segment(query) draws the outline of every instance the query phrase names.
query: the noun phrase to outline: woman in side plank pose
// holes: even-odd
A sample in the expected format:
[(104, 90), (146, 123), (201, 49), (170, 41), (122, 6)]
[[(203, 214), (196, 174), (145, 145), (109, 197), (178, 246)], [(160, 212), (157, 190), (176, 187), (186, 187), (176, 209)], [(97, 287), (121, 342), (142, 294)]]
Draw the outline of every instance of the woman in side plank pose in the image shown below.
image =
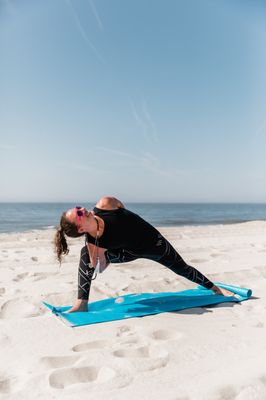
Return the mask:
[(162, 235), (158, 230), (139, 216), (125, 208), (121, 201), (113, 197), (102, 197), (97, 203), (93, 210), (88, 210), (83, 207), (74, 207), (63, 213), (55, 237), (55, 245), (58, 261), (62, 262), (62, 255), (69, 252), (65, 235), (71, 237), (79, 237), (85, 234), (86, 244), (81, 250), (78, 277), (78, 298), (76, 303), (68, 312), (88, 311), (88, 303), (91, 281), (98, 272), (102, 272), (110, 263), (126, 263), (141, 258), (149, 259), (157, 262), (170, 269), (175, 273), (184, 277), (195, 283), (199, 284), (217, 294), (233, 297), (234, 293), (215, 285), (197, 269), (187, 264), (173, 247)]

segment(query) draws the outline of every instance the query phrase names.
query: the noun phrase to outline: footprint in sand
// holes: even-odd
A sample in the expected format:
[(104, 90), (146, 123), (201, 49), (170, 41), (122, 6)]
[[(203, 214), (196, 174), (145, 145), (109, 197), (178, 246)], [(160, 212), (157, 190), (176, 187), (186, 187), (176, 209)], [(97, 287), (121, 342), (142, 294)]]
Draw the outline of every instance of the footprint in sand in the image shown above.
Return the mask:
[(123, 325), (118, 328), (116, 335), (119, 339), (119, 343), (122, 345), (132, 344), (136, 344), (140, 343), (140, 340), (141, 338), (134, 329), (127, 325)]
[[(75, 290), (71, 291), (69, 291), (66, 293), (57, 292), (49, 293), (49, 294), (45, 296), (45, 301), (51, 304), (57, 304), (57, 305), (61, 304), (65, 304), (70, 305), (73, 303), (73, 299), (75, 298), (76, 294)], [(47, 309), (44, 311), (47, 312)]]
[(139, 281), (137, 280), (141, 281), (147, 279), (145, 278), (149, 278), (149, 276), (145, 274), (146, 275), (137, 276), (131, 275), (130, 278), (131, 280), (135, 280)]
[(259, 321), (255, 326), (257, 328), (263, 328), (264, 327), (264, 323), (263, 323)]
[(200, 259), (191, 259), (190, 262), (195, 264), (199, 263), (208, 262), (208, 260), (206, 259), (202, 259), (198, 258)]
[(220, 256), (220, 254), (218, 253), (214, 253), (210, 255), (212, 256), (210, 257), (216, 258)]
[(120, 343), (124, 345), (129, 344), (138, 344), (140, 341), (138, 337), (132, 334), (132, 335), (126, 337), (122, 337), (120, 340)]
[(233, 400), (235, 399), (237, 394), (236, 390), (232, 385), (228, 385), (219, 390), (218, 395), (218, 400)]
[(43, 272), (36, 272), (32, 274), (31, 274), (30, 278), (35, 282), (40, 280), (45, 279), (47, 278), (48, 274)]
[(178, 332), (175, 332), (167, 330), (160, 329), (158, 330), (152, 331), (150, 335), (152, 339), (159, 341), (170, 340), (178, 340), (183, 337), (182, 333)]
[(19, 380), (15, 377), (1, 377), (0, 375), (0, 394), (9, 394), (14, 392), (18, 390), (20, 385), (19, 382)]
[(129, 345), (130, 346), (121, 349), (115, 350), (113, 353), (114, 356), (121, 358), (142, 358), (153, 357), (151, 358), (158, 357), (168, 354), (166, 350), (162, 349), (161, 347), (150, 345), (145, 345), (137, 347), (133, 347)]
[(266, 375), (264, 375), (260, 377), (259, 379), (265, 386), (266, 384)]
[(165, 367), (168, 363), (169, 359), (169, 355), (168, 351), (162, 348), (157, 346), (148, 345), (137, 347), (132, 348), (129, 344), (130, 347), (122, 348), (114, 351), (113, 354), (116, 357), (126, 359), (130, 362), (137, 371), (151, 371)]
[(109, 389), (117, 387), (121, 388), (127, 386), (131, 382), (132, 378), (131, 376), (124, 375), (120, 373), (114, 369), (107, 366), (98, 367), (94, 366), (87, 366), (85, 367), (81, 367), (65, 368), (54, 371), (50, 374), (49, 379), (49, 383), (52, 388), (60, 389), (64, 389), (70, 386), (77, 384), (85, 384), (90, 385), (91, 389), (95, 385), (100, 385), (100, 389), (104, 390), (108, 388), (108, 382), (110, 385)]
[(13, 280), (13, 281), (18, 282), (22, 280), (28, 276), (30, 274), (27, 272), (23, 272), (25, 273), (21, 273), (16, 276)]
[(20, 299), (18, 298), (16, 299), (9, 300), (2, 305), (0, 311), (0, 319), (24, 318), (35, 317), (42, 315), (44, 312), (39, 306), (32, 303), (29, 298)]
[(130, 326), (128, 325), (123, 325), (119, 327), (116, 334), (117, 337), (128, 337), (136, 334), (135, 330), (132, 330)]
[(174, 400), (191, 400), (191, 398), (186, 396), (185, 397), (181, 396), (183, 397), (179, 397)]
[(0, 377), (0, 393), (10, 393), (11, 391), (11, 383), (9, 379), (3, 378)]
[[(232, 398), (232, 400), (248, 400), (252, 399), (257, 400), (264, 400), (266, 397), (265, 398), (266, 393), (264, 385), (262, 383), (259, 383), (255, 384), (251, 384), (245, 387), (241, 388), (241, 390), (237, 393), (236, 397)], [(228, 399), (231, 400), (231, 398)]]
[(90, 350), (106, 348), (111, 344), (107, 341), (103, 340), (96, 340), (98, 341), (93, 341), (79, 344), (72, 347), (72, 351), (77, 352), (82, 352)]
[(150, 350), (149, 346), (142, 346), (138, 348), (129, 348), (117, 350), (113, 352), (113, 355), (117, 357), (126, 358), (139, 357), (141, 358), (146, 357), (150, 357)]
[(77, 362), (80, 358), (77, 356), (64, 356), (52, 357), (47, 356), (40, 359), (41, 363), (41, 364), (50, 369), (62, 368), (63, 367), (71, 366)]
[(73, 367), (74, 368), (66, 368), (55, 371), (50, 374), (49, 378), (49, 382), (52, 387), (59, 389), (63, 389), (74, 384), (81, 383), (88, 383), (93, 382), (97, 380), (99, 370), (95, 367), (81, 367), (77, 368)]

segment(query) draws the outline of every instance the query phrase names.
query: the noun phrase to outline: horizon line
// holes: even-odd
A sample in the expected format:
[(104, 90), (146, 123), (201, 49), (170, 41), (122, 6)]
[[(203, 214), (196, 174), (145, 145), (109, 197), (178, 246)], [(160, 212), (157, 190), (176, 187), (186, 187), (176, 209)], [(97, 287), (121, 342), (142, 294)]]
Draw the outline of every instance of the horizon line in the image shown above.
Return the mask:
[[(135, 204), (266, 204), (266, 201), (132, 201), (128, 200), (130, 201), (123, 201), (124, 203)], [(51, 201), (0, 201), (0, 204), (68, 204), (73, 203), (71, 204), (84, 203), (95, 203), (95, 201), (86, 200), (86, 201)]]

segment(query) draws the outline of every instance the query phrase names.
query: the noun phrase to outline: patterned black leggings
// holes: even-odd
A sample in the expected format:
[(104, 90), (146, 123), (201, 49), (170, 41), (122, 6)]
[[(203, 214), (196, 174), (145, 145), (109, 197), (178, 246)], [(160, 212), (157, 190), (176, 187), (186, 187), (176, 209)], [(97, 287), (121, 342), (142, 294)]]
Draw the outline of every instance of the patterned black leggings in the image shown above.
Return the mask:
[[(159, 234), (156, 241), (147, 250), (143, 250), (140, 255), (125, 249), (106, 250), (105, 254), (107, 262), (114, 263), (123, 263), (133, 261), (140, 258), (146, 258), (157, 262), (172, 270), (175, 273), (188, 279), (193, 282), (201, 285), (209, 289), (213, 286), (212, 282), (206, 278), (203, 274), (193, 267), (186, 264), (182, 258), (167, 240), (163, 236)], [(90, 261), (87, 246), (84, 246), (81, 251), (78, 278), (78, 298), (81, 299), (87, 300), (89, 297), (91, 282), (94, 272), (94, 268), (90, 268), (89, 265)]]

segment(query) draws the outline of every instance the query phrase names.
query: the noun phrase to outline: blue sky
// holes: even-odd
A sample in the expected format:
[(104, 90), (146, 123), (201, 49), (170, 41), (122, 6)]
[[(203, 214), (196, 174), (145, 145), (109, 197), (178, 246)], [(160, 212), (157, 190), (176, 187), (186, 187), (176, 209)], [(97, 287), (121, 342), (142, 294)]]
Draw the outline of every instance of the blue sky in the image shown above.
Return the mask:
[(266, 5), (264, 1), (251, 0), (49, 0), (0, 0), (0, 201), (94, 201), (104, 195), (114, 195), (124, 201), (223, 202), (266, 202), (266, 119), (265, 115), (266, 97)]

